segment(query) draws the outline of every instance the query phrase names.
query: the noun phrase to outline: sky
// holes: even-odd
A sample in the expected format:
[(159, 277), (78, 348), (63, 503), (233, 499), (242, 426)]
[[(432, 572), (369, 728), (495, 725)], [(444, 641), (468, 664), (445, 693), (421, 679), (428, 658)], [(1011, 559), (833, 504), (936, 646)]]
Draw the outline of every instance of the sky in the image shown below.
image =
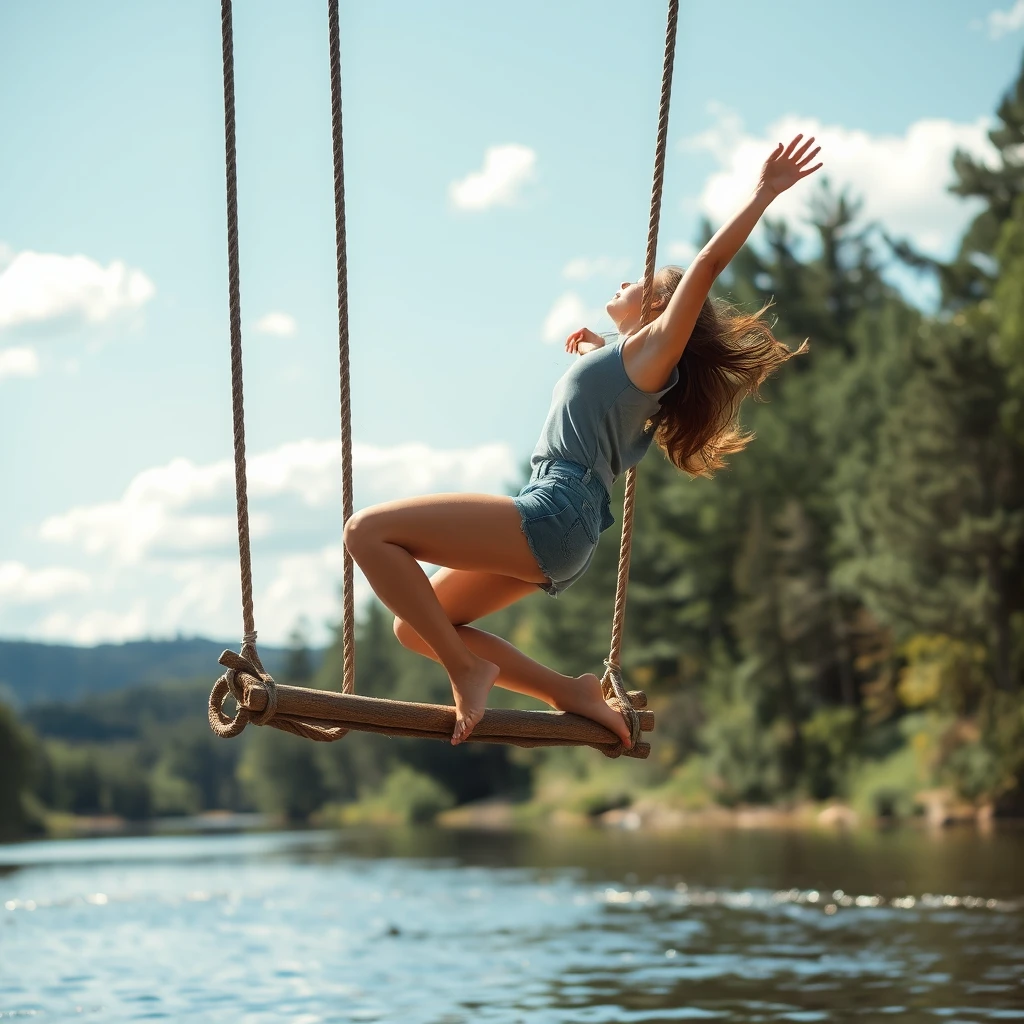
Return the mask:
[[(238, 638), (241, 628), (231, 451), (223, 120), (219, 5), (213, 0), (65, 0), (0, 5), (0, 637), (84, 644), (181, 635)], [(569, 362), (560, 342), (575, 327), (611, 328), (602, 307), (621, 281), (636, 278), (643, 259), (666, 13), (660, 0), (521, 0), (364, 3), (341, 4), (356, 506), (433, 491), (516, 492), (555, 384)], [(936, 256), (949, 256), (975, 208), (948, 194), (951, 154), (958, 145), (984, 160), (994, 108), (1019, 71), (1024, 43), (1024, 0), (859, 0), (855, 3), (682, 0), (659, 261), (688, 262), (703, 217), (718, 225), (741, 204), (773, 144), (800, 130), (820, 137), (829, 181), (864, 199), (864, 215)], [(261, 640), (281, 643), (300, 620), (320, 643), (339, 614), (340, 535), (336, 290), (326, 3), (236, 0), (234, 16), (242, 309), (256, 620)], [(806, 236), (807, 182), (781, 198), (770, 210)], [(929, 292), (893, 267), (891, 277), (925, 305)]]

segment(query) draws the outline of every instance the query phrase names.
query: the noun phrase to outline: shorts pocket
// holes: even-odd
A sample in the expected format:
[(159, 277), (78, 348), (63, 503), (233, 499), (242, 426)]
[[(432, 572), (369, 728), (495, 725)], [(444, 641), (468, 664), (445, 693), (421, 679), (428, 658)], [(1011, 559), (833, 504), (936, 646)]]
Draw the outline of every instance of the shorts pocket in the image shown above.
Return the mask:
[(562, 533), (562, 551), (566, 564), (566, 571), (570, 576), (586, 563), (595, 545), (589, 536), (582, 516), (577, 515), (569, 527)]
[(582, 526), (591, 544), (597, 544), (601, 532), (599, 514), (592, 503), (589, 499), (584, 499), (582, 503), (583, 511), (581, 517)]

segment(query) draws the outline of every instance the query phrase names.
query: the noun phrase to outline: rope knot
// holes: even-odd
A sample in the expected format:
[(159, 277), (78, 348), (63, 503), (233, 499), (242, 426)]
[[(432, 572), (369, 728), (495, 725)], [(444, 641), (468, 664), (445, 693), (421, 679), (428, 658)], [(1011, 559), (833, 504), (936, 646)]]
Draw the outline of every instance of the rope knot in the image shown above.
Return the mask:
[(635, 747), (641, 738), (641, 727), (640, 720), (627, 694), (622, 676), (621, 666), (610, 657), (605, 660), (606, 671), (602, 680), (602, 691), (606, 700), (621, 713), (629, 727), (630, 735), (630, 747), (621, 742), (604, 752), (610, 757), (618, 757)]
[[(208, 715), (211, 727), (218, 736), (229, 738), (240, 734), (249, 722), (259, 725), (269, 724), (277, 713), (278, 703), (277, 687), (273, 678), (263, 667), (255, 647), (255, 632), (247, 632), (243, 638), (241, 652), (224, 651), (218, 661), (227, 669), (215, 684), (210, 696)], [(256, 682), (266, 693), (266, 704), (260, 712), (253, 712), (247, 707), (249, 686)], [(233, 719), (227, 716), (222, 707), (228, 695), (234, 697), (239, 706)]]

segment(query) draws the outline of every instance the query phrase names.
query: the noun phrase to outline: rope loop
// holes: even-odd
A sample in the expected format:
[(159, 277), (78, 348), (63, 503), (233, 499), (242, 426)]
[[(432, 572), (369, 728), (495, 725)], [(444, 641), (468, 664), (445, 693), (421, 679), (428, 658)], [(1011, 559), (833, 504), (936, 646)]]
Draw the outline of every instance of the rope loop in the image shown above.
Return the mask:
[(602, 680), (602, 691), (606, 701), (623, 715), (630, 732), (630, 747), (621, 742), (604, 752), (610, 757), (618, 757), (636, 747), (641, 737), (641, 726), (639, 717), (629, 698), (624, 685), (621, 668), (617, 662), (610, 658), (604, 661), (606, 670)]
[[(209, 719), (212, 730), (219, 736), (229, 738), (240, 734), (249, 722), (260, 726), (270, 724), (277, 714), (278, 706), (277, 685), (272, 676), (265, 671), (255, 647), (255, 631), (248, 631), (243, 638), (240, 654), (225, 650), (219, 661), (227, 669), (214, 685), (209, 702)], [(250, 711), (246, 706), (247, 700), (246, 687), (241, 679), (243, 675), (257, 681), (263, 688), (266, 694), (266, 704), (263, 710), (257, 714)], [(222, 708), (228, 695), (234, 697), (239, 706), (234, 718), (227, 717)]]
[(230, 695), (234, 696), (232, 689), (234, 673), (229, 670), (217, 680), (211, 692), (208, 709), (208, 717), (211, 728), (215, 734), (222, 738), (231, 738), (240, 734), (251, 719), (248, 711), (240, 705), (233, 719), (224, 713), (223, 706), (225, 699)]

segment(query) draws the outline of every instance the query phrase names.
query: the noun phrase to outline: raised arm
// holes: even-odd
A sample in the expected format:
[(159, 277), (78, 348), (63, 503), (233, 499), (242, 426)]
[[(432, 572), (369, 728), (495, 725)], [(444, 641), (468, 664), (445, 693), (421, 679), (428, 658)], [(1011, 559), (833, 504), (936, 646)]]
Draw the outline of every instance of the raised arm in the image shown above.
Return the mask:
[(628, 343), (632, 348), (630, 369), (635, 381), (646, 389), (657, 390), (668, 377), (682, 355), (702, 307), (714, 282), (740, 249), (772, 201), (781, 193), (822, 166), (821, 162), (809, 167), (821, 147), (811, 148), (814, 142), (813, 136), (801, 144), (802, 135), (798, 135), (785, 147), (780, 143), (764, 164), (754, 191), (743, 207), (717, 231), (691, 263), (664, 310), (657, 318), (630, 338)]

